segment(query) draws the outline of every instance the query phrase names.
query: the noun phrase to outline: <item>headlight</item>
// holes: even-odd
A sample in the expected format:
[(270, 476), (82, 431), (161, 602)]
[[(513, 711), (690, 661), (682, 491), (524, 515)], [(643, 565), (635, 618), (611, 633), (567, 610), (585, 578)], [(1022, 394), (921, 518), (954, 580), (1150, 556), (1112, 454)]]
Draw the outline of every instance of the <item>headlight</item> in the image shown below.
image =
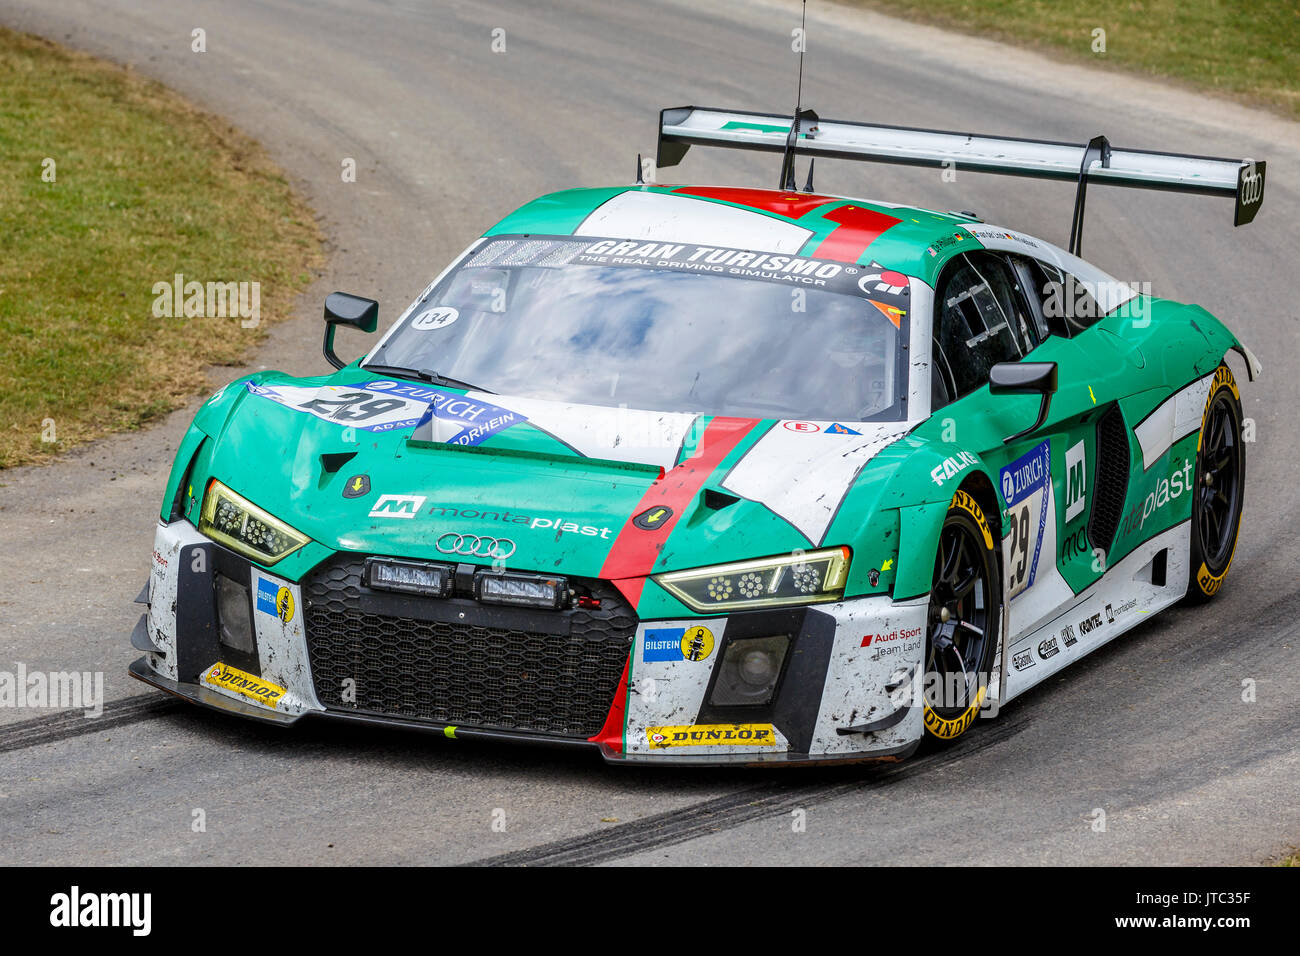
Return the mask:
[(842, 598), (850, 560), (850, 549), (842, 547), (660, 574), (653, 579), (695, 611), (734, 610), (804, 604), (836, 600)]
[(309, 538), (235, 493), (219, 481), (213, 479), (208, 486), (198, 528), (199, 532), (264, 565), (272, 565), (309, 542)]

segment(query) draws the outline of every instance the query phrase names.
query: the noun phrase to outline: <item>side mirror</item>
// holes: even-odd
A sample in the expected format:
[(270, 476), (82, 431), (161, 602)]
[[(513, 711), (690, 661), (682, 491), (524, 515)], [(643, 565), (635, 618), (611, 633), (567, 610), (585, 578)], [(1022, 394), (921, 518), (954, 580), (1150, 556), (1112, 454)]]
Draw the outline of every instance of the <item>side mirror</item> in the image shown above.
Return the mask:
[(1016, 440), (1038, 429), (1046, 420), (1052, 396), (1057, 388), (1058, 375), (1056, 362), (1025, 363), (1021, 362), (1004, 362), (992, 366), (989, 375), (989, 386), (991, 394), (1041, 394), (1041, 401), (1037, 419), (1031, 426), (1004, 439), (1004, 445)]
[(366, 333), (372, 333), (377, 329), (378, 311), (378, 301), (341, 292), (334, 292), (327, 296), (324, 306), (324, 318), (326, 325), (322, 352), (325, 358), (337, 369), (343, 368), (346, 364), (335, 354), (333, 345), (336, 327), (340, 325), (352, 327)]

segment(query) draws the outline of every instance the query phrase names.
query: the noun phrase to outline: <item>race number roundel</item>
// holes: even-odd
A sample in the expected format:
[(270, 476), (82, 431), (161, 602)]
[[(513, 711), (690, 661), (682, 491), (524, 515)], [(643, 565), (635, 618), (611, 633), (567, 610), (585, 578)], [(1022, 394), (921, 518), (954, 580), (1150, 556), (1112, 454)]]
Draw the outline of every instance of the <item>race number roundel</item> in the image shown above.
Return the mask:
[(426, 331), (441, 329), (455, 322), (460, 317), (457, 308), (442, 306), (438, 306), (426, 310), (413, 319), (411, 325), (415, 330)]

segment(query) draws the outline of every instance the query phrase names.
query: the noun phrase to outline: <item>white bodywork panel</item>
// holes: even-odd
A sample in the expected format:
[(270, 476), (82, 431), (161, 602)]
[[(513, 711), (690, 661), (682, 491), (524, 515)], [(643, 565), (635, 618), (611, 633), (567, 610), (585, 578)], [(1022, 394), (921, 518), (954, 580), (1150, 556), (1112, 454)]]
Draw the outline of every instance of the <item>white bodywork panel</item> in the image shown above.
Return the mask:
[[(745, 498), (762, 503), (799, 530), (813, 545), (820, 545), (842, 501), (861, 470), (875, 455), (906, 433), (907, 426), (899, 423), (849, 423), (860, 435), (832, 434), (825, 430), (835, 423), (782, 421), (772, 426), (736, 464), (721, 482), (723, 488)], [(815, 425), (820, 431), (810, 433), (794, 430), (798, 426)]]
[[(314, 690), (305, 635), (304, 612), (300, 586), (255, 567), (251, 567), (249, 585), (254, 604), (253, 617), (261, 673), (263, 678), (286, 689), (286, 693), (277, 703), (277, 711), (299, 715), (309, 710), (323, 710)], [(288, 621), (284, 621), (276, 614), (260, 609), (257, 598), (260, 580), (265, 580), (275, 589), (288, 588), (293, 601), (293, 612)]]
[[(1109, 570), (1096, 582), (1044, 624), (1011, 640), (1007, 670), (1008, 700), (1025, 691), (1133, 627), (1148, 616), (1180, 600), (1186, 594), (1190, 557), (1190, 522), (1184, 522), (1143, 543)], [(1152, 562), (1161, 550), (1167, 550), (1165, 586), (1152, 583)]]
[(649, 192), (631, 191), (615, 196), (594, 210), (574, 231), (573, 235), (670, 241), (797, 254), (813, 234), (811, 230), (757, 211), (750, 211), (697, 197), (654, 191)]
[(543, 430), (584, 456), (609, 460), (649, 464), (671, 470), (685, 437), (698, 416), (690, 413), (663, 412), (617, 407), (585, 405), (471, 391), (466, 396), (506, 408), (524, 417), (530, 424)]
[(149, 654), (150, 664), (159, 674), (177, 681), (177, 642), (176, 605), (181, 561), (192, 559), (182, 551), (188, 546), (211, 543), (186, 521), (178, 521), (168, 525), (159, 525), (156, 530), (154, 548), (151, 564), (147, 621), (149, 638), (164, 654)]
[[(301, 591), (298, 585), (252, 566), (248, 583), (262, 679), (286, 689), (274, 709), (285, 714), (300, 714), (310, 710), (323, 710), (313, 690), (304, 629)], [(195, 560), (189, 549), (196, 545), (208, 545), (213, 543), (183, 519), (160, 527), (156, 531), (150, 582), (148, 621), (149, 636), (164, 655), (149, 654), (150, 665), (156, 672), (174, 681), (178, 680), (176, 645), (178, 575)], [(257, 607), (258, 579), (265, 579), (276, 592), (282, 587), (288, 588), (292, 597), (293, 613), (287, 622)], [(204, 688), (252, 706), (262, 706), (258, 701), (205, 681)], [(205, 669), (216, 660), (204, 663)]]
[(1167, 399), (1133, 429), (1142, 449), (1144, 470), (1148, 470), (1166, 454), (1173, 444), (1200, 428), (1214, 374), (1209, 374), (1185, 387)]
[[(847, 755), (896, 750), (920, 738), (922, 723), (921, 709), (914, 707), (900, 723), (882, 732), (839, 735), (835, 729), (875, 721), (896, 709), (883, 688), (896, 670), (914, 667), (921, 658), (928, 598), (895, 605), (886, 595), (815, 606), (815, 610), (835, 619), (835, 632), (810, 749), (810, 756)], [(790, 744), (777, 728), (771, 746), (713, 744), (656, 749), (649, 738), (656, 727), (694, 725), (704, 703), (712, 671), (719, 662), (727, 623), (725, 618), (641, 622), (634, 642), (626, 723), (626, 753), (632, 756), (661, 755), (665, 758), (782, 753)], [(648, 659), (648, 647), (665, 632), (675, 641), (677, 632), (705, 626), (714, 638), (711, 653), (701, 661)], [(867, 635), (874, 638), (869, 646), (862, 646)]]

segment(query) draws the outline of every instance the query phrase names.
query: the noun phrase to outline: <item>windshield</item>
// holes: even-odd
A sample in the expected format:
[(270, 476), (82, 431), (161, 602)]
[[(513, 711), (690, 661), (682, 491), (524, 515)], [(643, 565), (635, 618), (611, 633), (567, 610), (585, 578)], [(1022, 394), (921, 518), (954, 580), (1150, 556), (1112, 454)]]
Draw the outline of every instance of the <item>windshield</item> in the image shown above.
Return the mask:
[(687, 244), (567, 237), (503, 237), (486, 241), (415, 304), (367, 363), (430, 372), (497, 393), (586, 404), (751, 417), (901, 421), (907, 371), (899, 341), (906, 342), (907, 282), (900, 274), (820, 259)]

